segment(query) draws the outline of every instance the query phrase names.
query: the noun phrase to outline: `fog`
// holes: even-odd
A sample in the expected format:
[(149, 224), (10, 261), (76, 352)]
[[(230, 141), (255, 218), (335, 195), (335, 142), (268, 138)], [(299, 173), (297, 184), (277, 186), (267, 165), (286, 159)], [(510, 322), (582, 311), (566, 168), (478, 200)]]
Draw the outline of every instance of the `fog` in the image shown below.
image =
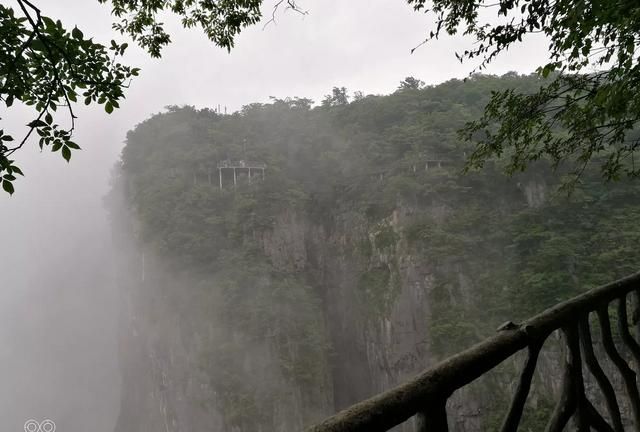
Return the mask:
[[(468, 75), (473, 64), (460, 65), (453, 54), (467, 43), (463, 38), (447, 38), (409, 53), (427, 35), (430, 21), (399, 0), (307, 0), (301, 4), (309, 11), (305, 16), (281, 10), (274, 23), (248, 28), (239, 38), (231, 54), (214, 46), (197, 31), (182, 31), (171, 16), (166, 18), (173, 30), (173, 44), (164, 51), (162, 59), (154, 60), (134, 46), (126, 57), (127, 62), (142, 68), (141, 76), (134, 80), (121, 109), (109, 116), (98, 108), (78, 107), (76, 141), (82, 148), (67, 165), (59, 155), (39, 152), (34, 142), (15, 156), (27, 177), (16, 182), (15, 196), (0, 195), (0, 269), (1, 277), (0, 310), (3, 318), (0, 330), (0, 377), (4, 390), (0, 396), (1, 430), (20, 431), (26, 419), (52, 419), (63, 432), (112, 432), (118, 415), (120, 400), (120, 375), (118, 367), (118, 295), (114, 285), (113, 254), (110, 229), (103, 200), (127, 130), (167, 105), (220, 106), (230, 112), (254, 101), (268, 102), (269, 97), (304, 96), (318, 101), (335, 86), (345, 86), (351, 91), (378, 94), (391, 93), (402, 78), (412, 75), (430, 84)], [(51, 17), (58, 17), (69, 26), (76, 25), (102, 42), (120, 36), (112, 34), (108, 7), (89, 0), (43, 0), (36, 3)], [(544, 40), (533, 40), (492, 64), (488, 72), (531, 71), (546, 57)], [(1, 113), (6, 131), (19, 135), (31, 112), (23, 109), (16, 113)]]

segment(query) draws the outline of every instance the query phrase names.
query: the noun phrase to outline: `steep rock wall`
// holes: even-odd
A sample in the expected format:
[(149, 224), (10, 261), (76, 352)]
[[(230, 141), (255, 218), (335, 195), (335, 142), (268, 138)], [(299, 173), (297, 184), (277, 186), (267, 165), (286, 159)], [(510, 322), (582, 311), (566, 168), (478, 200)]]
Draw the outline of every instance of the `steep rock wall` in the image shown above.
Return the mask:
[[(208, 317), (194, 287), (197, 278), (168, 270), (169, 265), (151, 251), (134, 251), (126, 258), (129, 278), (123, 286), (122, 360), (125, 387), (118, 432), (133, 430), (176, 432), (186, 430), (240, 431), (245, 430), (301, 430), (311, 422), (396, 385), (434, 364), (441, 358), (432, 348), (432, 308), (442, 303), (433, 302), (437, 274), (436, 265), (410, 245), (404, 230), (426, 213), (435, 224), (442, 222), (452, 210), (439, 203), (430, 208), (398, 207), (389, 217), (376, 221), (366, 221), (361, 214), (350, 211), (338, 212), (332, 226), (319, 225), (300, 212), (285, 210), (275, 217), (273, 227), (244, 240), (257, 244), (274, 271), (301, 276), (321, 302), (323, 328), (328, 338), (326, 367), (321, 378), (326, 384), (319, 399), (307, 397), (308, 388), (294, 383), (283, 374), (278, 350), (269, 339), (252, 339), (240, 329), (233, 329), (219, 317)], [(256, 390), (253, 397), (264, 399), (251, 402), (255, 417), (234, 411), (247, 408), (236, 397), (237, 407), (221, 401), (218, 394), (226, 390), (217, 379), (215, 356), (207, 361), (211, 347), (221, 343), (238, 345), (233, 362)], [(465, 390), (450, 400), (449, 413), (460, 421), (453, 426), (455, 431), (466, 432), (482, 430), (482, 412), (487, 406), (473, 391)], [(471, 275), (446, 263), (443, 271), (454, 275), (458, 285), (446, 292), (446, 301), (467, 308), (473, 303), (474, 291)], [(271, 283), (265, 271), (263, 284)], [(413, 430), (411, 421), (404, 429)]]
[[(558, 181), (543, 162), (513, 179), (502, 175), (498, 161), (489, 162), (482, 172), (461, 175), (463, 148), (453, 137), (461, 119), (478, 114), (483, 101), (467, 95), (462, 84), (454, 81), (435, 88), (364, 99), (344, 106), (311, 108), (306, 100), (278, 100), (269, 105), (255, 104), (227, 117), (191, 108), (171, 108), (136, 127), (128, 136), (119, 177), (123, 197), (117, 230), (123, 237), (121, 258), (123, 403), (117, 431), (298, 431), (339, 409), (398, 384), (423, 369), (493, 333), (501, 321), (517, 321), (588, 288), (609, 281), (637, 269), (639, 235), (640, 191), (634, 183), (602, 186), (596, 170), (585, 171), (585, 182), (570, 197), (556, 192)], [(448, 406), (456, 432), (496, 431), (517, 376), (518, 358), (451, 398)], [(540, 430), (552, 407), (558, 379), (559, 344), (552, 340), (539, 367), (526, 421), (528, 430)], [(243, 158), (246, 152), (268, 164), (266, 179), (222, 188), (211, 180), (211, 167), (224, 158)], [(476, 78), (470, 86), (492, 86), (498, 78)], [(432, 154), (442, 154), (443, 166), (426, 166)]]

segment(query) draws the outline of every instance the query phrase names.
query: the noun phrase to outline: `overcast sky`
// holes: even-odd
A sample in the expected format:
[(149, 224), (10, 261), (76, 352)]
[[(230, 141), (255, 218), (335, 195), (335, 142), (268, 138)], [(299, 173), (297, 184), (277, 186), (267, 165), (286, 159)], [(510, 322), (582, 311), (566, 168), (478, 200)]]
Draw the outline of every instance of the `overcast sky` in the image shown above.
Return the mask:
[[(187, 104), (199, 107), (226, 106), (229, 112), (251, 102), (268, 102), (269, 97), (301, 96), (318, 101), (335, 86), (344, 86), (353, 91), (378, 94), (391, 93), (405, 76), (414, 76), (430, 84), (467, 76), (474, 64), (459, 64), (453, 53), (470, 45), (463, 38), (446, 38), (409, 52), (425, 38), (433, 24), (426, 15), (415, 13), (403, 0), (300, 0), (308, 15), (302, 16), (291, 11), (278, 13), (276, 23), (244, 30), (231, 54), (215, 46), (196, 30), (182, 31), (174, 18), (167, 17), (174, 42), (157, 61), (133, 46), (125, 60), (143, 70), (133, 83), (121, 108), (109, 116), (98, 108), (79, 107), (76, 140), (85, 150), (75, 154), (70, 165), (59, 156), (36, 151), (35, 144), (15, 156), (28, 176), (16, 183), (17, 194), (10, 198), (0, 193), (0, 314), (4, 319), (0, 329), (0, 379), (5, 390), (0, 396), (0, 416), (3, 430), (20, 431), (26, 418), (57, 420), (61, 432), (111, 432), (117, 415), (119, 380), (117, 369), (115, 297), (111, 279), (109, 234), (101, 199), (108, 187), (109, 173), (118, 156), (127, 130), (167, 105)], [(109, 5), (99, 5), (97, 0), (42, 0), (34, 2), (49, 16), (61, 19), (69, 27), (78, 26), (86, 35), (93, 34), (98, 42), (122, 38), (112, 33)], [(497, 60), (487, 72), (500, 74), (510, 71), (531, 72), (546, 59), (544, 39), (534, 39)], [(19, 108), (12, 113), (0, 112), (5, 130), (18, 136), (30, 113)], [(275, 1), (266, 0), (267, 10)]]

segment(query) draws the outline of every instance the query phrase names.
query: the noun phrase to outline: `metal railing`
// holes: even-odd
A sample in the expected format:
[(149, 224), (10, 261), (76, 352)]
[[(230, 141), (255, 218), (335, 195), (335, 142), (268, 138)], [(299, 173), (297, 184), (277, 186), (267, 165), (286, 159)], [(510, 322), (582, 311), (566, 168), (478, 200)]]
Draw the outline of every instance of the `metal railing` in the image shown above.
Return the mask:
[[(550, 432), (562, 431), (572, 417), (577, 431), (625, 431), (618, 397), (626, 397), (631, 407), (631, 420), (633, 430), (640, 431), (640, 399), (635, 372), (617, 348), (612, 333), (609, 307), (614, 303), (618, 325), (618, 336), (633, 360), (636, 370), (640, 372), (640, 345), (630, 333), (627, 310), (628, 296), (632, 293), (637, 296), (636, 307), (640, 302), (640, 272), (609, 284), (596, 288), (544, 311), (518, 325), (506, 325), (494, 336), (464, 351), (445, 360), (406, 383), (352, 406), (309, 429), (308, 432), (365, 432), (386, 431), (417, 415), (419, 431), (448, 432), (446, 404), (452, 393), (477, 379), (520, 351), (528, 349), (528, 356), (522, 368), (517, 386), (502, 424), (502, 432), (518, 431), (542, 345), (555, 330), (562, 330), (565, 350), (563, 378), (560, 396), (545, 429)], [(594, 351), (589, 318), (592, 313), (598, 318), (602, 346), (609, 360), (622, 378), (625, 391), (618, 395), (599, 362)], [(585, 391), (583, 363), (594, 379), (604, 398), (607, 414), (603, 415), (589, 400)], [(636, 334), (640, 334), (640, 328), (636, 328)]]
[(252, 169), (266, 169), (267, 165), (265, 163), (254, 161), (236, 160), (238, 161), (232, 160), (225, 160), (217, 163), (217, 169), (226, 168), (247, 169), (251, 168)]

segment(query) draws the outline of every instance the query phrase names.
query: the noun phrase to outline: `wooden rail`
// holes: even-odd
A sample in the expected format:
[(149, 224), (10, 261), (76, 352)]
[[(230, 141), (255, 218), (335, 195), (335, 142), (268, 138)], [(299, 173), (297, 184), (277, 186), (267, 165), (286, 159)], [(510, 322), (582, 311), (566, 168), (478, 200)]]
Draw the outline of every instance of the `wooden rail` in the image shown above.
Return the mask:
[[(386, 431), (417, 415), (419, 431), (435, 432), (448, 431), (446, 403), (452, 393), (488, 372), (521, 350), (528, 349), (528, 355), (521, 372), (519, 382), (502, 425), (502, 432), (517, 431), (519, 426), (537, 363), (538, 355), (544, 343), (552, 332), (561, 330), (566, 351), (561, 395), (545, 429), (550, 432), (562, 431), (572, 417), (577, 431), (608, 431), (623, 432), (623, 421), (614, 387), (600, 365), (593, 349), (589, 317), (593, 312), (598, 318), (602, 343), (607, 356), (622, 378), (626, 392), (623, 396), (627, 398), (632, 409), (633, 430), (640, 431), (640, 398), (635, 372), (619, 352), (613, 341), (609, 312), (610, 305), (615, 301), (617, 308), (618, 334), (634, 360), (636, 371), (640, 370), (640, 346), (629, 330), (627, 307), (627, 297), (634, 292), (640, 305), (640, 272), (592, 290), (550, 308), (518, 325), (508, 326), (494, 336), (464, 351), (445, 360), (406, 383), (352, 406), (309, 429), (308, 432), (369, 432)], [(604, 397), (608, 415), (607, 419), (588, 401), (584, 386), (583, 362), (594, 378)]]

